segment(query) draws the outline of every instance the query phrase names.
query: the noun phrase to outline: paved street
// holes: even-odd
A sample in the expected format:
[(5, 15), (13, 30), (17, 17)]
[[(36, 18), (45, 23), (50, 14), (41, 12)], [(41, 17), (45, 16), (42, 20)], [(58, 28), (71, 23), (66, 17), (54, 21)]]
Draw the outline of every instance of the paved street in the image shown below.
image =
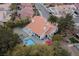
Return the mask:
[(61, 42), (61, 46), (65, 49), (70, 52), (72, 56), (79, 56), (79, 49), (78, 51), (75, 47), (71, 46), (72, 47), (68, 46), (71, 45), (65, 42)]
[(77, 17), (72, 20), (74, 21), (76, 26), (74, 27), (77, 29), (79, 29), (79, 17)]
[(36, 3), (35, 5), (37, 10), (39, 11), (40, 15), (46, 18), (47, 20), (49, 16), (49, 12), (48, 11), (43, 4), (39, 3)]
[(79, 23), (79, 17), (77, 17), (73, 19), (75, 23)]

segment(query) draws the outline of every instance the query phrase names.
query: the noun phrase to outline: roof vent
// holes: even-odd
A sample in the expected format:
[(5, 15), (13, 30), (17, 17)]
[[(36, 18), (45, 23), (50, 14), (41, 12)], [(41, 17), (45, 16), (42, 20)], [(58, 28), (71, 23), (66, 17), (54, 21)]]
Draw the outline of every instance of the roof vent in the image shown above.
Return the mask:
[(32, 20), (32, 23), (34, 23), (34, 20)]
[(46, 30), (46, 26), (44, 26), (44, 30)]

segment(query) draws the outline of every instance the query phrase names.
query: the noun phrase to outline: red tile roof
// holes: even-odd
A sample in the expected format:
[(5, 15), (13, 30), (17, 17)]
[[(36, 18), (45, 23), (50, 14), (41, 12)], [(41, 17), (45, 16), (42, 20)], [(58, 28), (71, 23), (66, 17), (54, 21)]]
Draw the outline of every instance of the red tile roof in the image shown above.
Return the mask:
[(34, 13), (32, 5), (28, 3), (27, 5), (27, 3), (23, 3), (22, 5), (21, 16), (22, 17), (32, 17)]
[(32, 7), (32, 4), (28, 3), (23, 3), (20, 5), (24, 8), (25, 7)]
[(44, 17), (40, 16), (36, 16), (31, 20), (33, 21), (29, 24), (27, 25), (29, 26), (25, 26), (30, 29), (34, 32), (40, 36), (41, 35), (43, 35), (41, 34), (45, 32), (45, 34), (48, 34), (52, 32), (52, 31), (56, 31), (54, 30), (58, 27), (54, 25), (49, 23), (46, 21), (45, 22), (46, 19)]

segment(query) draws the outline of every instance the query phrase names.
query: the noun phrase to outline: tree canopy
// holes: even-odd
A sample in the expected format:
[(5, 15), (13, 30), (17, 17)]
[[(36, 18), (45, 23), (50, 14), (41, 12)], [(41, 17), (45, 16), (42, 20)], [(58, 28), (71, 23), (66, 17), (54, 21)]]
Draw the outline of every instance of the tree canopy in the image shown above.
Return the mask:
[(12, 3), (10, 7), (11, 13), (12, 11), (11, 16), (11, 20), (15, 21), (13, 20), (15, 20), (17, 15), (18, 15), (17, 10), (18, 10), (18, 6), (17, 3)]
[(12, 28), (17, 27), (23, 27), (27, 25), (31, 22), (28, 18), (24, 18), (26, 19), (17, 19), (19, 20), (16, 19), (15, 21), (9, 20), (9, 21), (5, 23), (5, 26)]
[(49, 22), (51, 23), (55, 23), (59, 20), (58, 19), (56, 16), (52, 15), (50, 15), (48, 19)]
[(13, 33), (13, 32), (10, 28), (6, 27), (0, 26), (0, 55), (4, 55), (8, 50), (13, 48), (18, 42), (19, 44), (19, 36), (18, 35)]
[(45, 45), (41, 45), (27, 46), (18, 45), (12, 50), (7, 52), (7, 55), (18, 56), (67, 56), (71, 54), (69, 53), (65, 50), (63, 49), (59, 46), (54, 45), (50, 46)]
[(53, 36), (52, 41), (59, 41), (63, 40), (63, 37), (61, 35), (57, 34)]
[(69, 14), (67, 14), (65, 18), (63, 17), (61, 17), (59, 22), (58, 23), (59, 30), (66, 33), (70, 32), (74, 30), (74, 21), (72, 19), (73, 17)]
[(65, 14), (67, 15), (65, 17), (61, 17), (59, 18), (53, 15), (50, 16), (48, 20), (50, 23), (57, 23), (58, 25), (58, 29), (59, 33), (63, 33), (61, 34), (65, 35), (74, 33), (74, 25), (73, 16), (69, 14)]
[(17, 3), (12, 3), (10, 7), (10, 10), (16, 10), (17, 8)]

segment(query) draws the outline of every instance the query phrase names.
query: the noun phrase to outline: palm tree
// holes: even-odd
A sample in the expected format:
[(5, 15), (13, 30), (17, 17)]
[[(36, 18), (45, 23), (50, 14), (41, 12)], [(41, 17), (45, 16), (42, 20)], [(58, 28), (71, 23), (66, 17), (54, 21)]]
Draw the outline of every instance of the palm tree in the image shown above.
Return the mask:
[(49, 22), (52, 23), (57, 23), (58, 19), (56, 16), (52, 15), (50, 15), (48, 19)]
[(69, 14), (67, 14), (65, 18), (61, 17), (59, 23), (58, 21), (58, 26), (60, 30), (64, 33), (71, 33), (72, 30), (73, 32), (74, 28), (74, 21), (72, 19), (73, 17)]

